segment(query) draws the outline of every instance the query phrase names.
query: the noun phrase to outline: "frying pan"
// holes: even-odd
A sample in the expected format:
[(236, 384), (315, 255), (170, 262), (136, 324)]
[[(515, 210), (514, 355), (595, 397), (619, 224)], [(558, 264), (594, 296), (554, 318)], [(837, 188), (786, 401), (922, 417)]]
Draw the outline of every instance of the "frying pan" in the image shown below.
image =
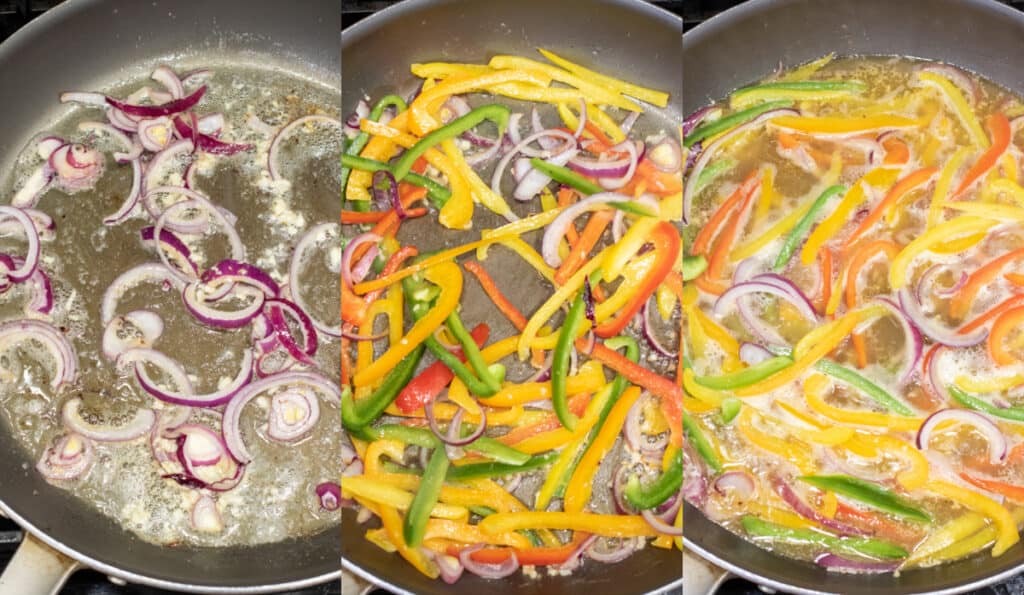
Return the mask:
[[(743, 85), (766, 76), (781, 65), (788, 68), (832, 52), (842, 55), (901, 55), (944, 61), (974, 71), (1019, 94), (1024, 93), (1024, 65), (1018, 57), (1024, 48), (1024, 15), (996, 2), (982, 0), (753, 0), (711, 19), (684, 35), (684, 107), (687, 114)], [(1019, 572), (1024, 548), (1020, 543), (997, 559), (985, 554), (941, 567), (906, 571), (897, 577), (891, 575), (871, 576), (829, 573), (813, 565), (776, 556), (739, 538), (713, 523), (689, 504), (685, 509), (685, 547), (717, 566), (772, 589), (803, 594), (827, 593), (889, 595), (912, 593), (959, 593), (982, 587)], [(721, 580), (721, 572), (710, 573), (687, 560), (687, 595), (705, 595)]]
[[(409, 0), (374, 15), (342, 32), (342, 102), (347, 114), (365, 94), (374, 99), (397, 89), (411, 89), (410, 63), (436, 60), (484, 62), (497, 53), (511, 53), (538, 58), (535, 47), (544, 47), (602, 71), (670, 92), (674, 99), (669, 111), (677, 122), (681, 113), (680, 91), (682, 83), (679, 60), (682, 25), (679, 18), (638, 0), (515, 0), (486, 2), (469, 0)], [(647, 548), (619, 564), (602, 565), (589, 562), (571, 577), (549, 577), (542, 569), (538, 579), (529, 579), (518, 573), (497, 583), (465, 574), (454, 586), (422, 576), (398, 556), (384, 552), (363, 538), (366, 527), (355, 522), (355, 516), (348, 510), (342, 520), (342, 565), (346, 569), (395, 593), (474, 595), (497, 589), (529, 595), (602, 593), (607, 595), (649, 593), (681, 584), (681, 562), (678, 552)], [(483, 263), (522, 311), (533, 312), (550, 292), (527, 265), (496, 247)], [(441, 238), (436, 225), (424, 219), (403, 225), (401, 239), (427, 250), (469, 242), (480, 230), (502, 224), (477, 210), (473, 231), (465, 233), (446, 232)], [(473, 280), (465, 279), (462, 317), (470, 324), (485, 320), (492, 326), (492, 337), (506, 337), (516, 332), (492, 306)]]
[[(72, 0), (42, 15), (0, 46), (0, 70), (4, 89), (0, 120), (0, 171), (7, 173), (26, 142), (67, 109), (56, 101), (60, 92), (69, 88), (102, 89), (115, 81), (148, 73), (156, 64), (183, 54), (278, 67), (338, 85), (339, 62), (336, 32), (341, 24), (336, 0), (293, 0), (289, 2), (246, 0)], [(308, 538), (246, 548), (212, 548), (160, 547), (142, 541), (68, 492), (48, 485), (4, 426), (0, 427), (0, 509), (30, 534), (0, 581), (0, 589), (10, 593), (45, 593), (58, 589), (63, 578), (78, 566), (89, 567), (121, 581), (189, 592), (218, 593), (256, 593), (299, 588), (338, 578), (339, 545), (336, 528)]]

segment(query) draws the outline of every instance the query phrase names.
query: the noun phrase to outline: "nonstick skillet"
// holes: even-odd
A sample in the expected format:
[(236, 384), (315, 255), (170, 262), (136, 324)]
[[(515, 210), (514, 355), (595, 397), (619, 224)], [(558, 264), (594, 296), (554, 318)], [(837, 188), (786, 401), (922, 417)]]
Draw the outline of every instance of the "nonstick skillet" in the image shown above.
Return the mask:
[[(0, 174), (7, 177), (17, 156), (32, 137), (70, 108), (57, 102), (59, 92), (70, 89), (99, 89), (121, 80), (142, 77), (157, 64), (184, 55), (230, 64), (258, 64), (318, 79), (337, 88), (340, 68), (336, 32), (341, 26), (337, 0), (295, 0), (285, 3), (268, 0), (150, 0), (71, 0), (39, 17), (0, 46), (0, 81), (4, 87), (0, 123)], [(161, 547), (146, 543), (64, 490), (52, 487), (34, 470), (34, 463), (0, 424), (0, 509), (30, 534), (0, 580), (0, 592), (21, 594), (48, 593), (58, 589), (63, 577), (79, 566), (90, 567), (117, 580), (183, 591), (210, 593), (256, 593), (300, 588), (338, 578), (339, 539), (336, 528), (306, 538), (247, 548), (211, 548)]]
[[(679, 123), (681, 113), (680, 92), (682, 84), (679, 60), (682, 25), (680, 18), (638, 0), (409, 0), (365, 19), (342, 33), (342, 101), (347, 114), (365, 94), (375, 98), (399, 89), (413, 89), (409, 64), (438, 60), (481, 63), (502, 52), (534, 57), (536, 47), (544, 47), (599, 70), (672, 93), (672, 103), (662, 118)], [(550, 577), (542, 570), (538, 579), (527, 579), (520, 573), (499, 581), (486, 581), (465, 574), (455, 586), (427, 579), (397, 556), (386, 553), (364, 539), (366, 527), (357, 523), (351, 511), (343, 515), (342, 532), (343, 567), (395, 593), (438, 594), (520, 593), (524, 595), (600, 593), (610, 595), (627, 595), (657, 592), (681, 584), (680, 552), (648, 547), (619, 564), (602, 565), (589, 562), (569, 577)], [(536, 282), (529, 267), (495, 249), (485, 263), (514, 302), (526, 311), (534, 311), (551, 290)], [(403, 239), (425, 249), (437, 249), (441, 240), (453, 245), (467, 241), (480, 230), (500, 224), (497, 219), (489, 219), (478, 211), (471, 234), (449, 234), (439, 241), (436, 224), (403, 224)], [(501, 317), (474, 283), (465, 283), (464, 319), (489, 322), (496, 337), (510, 336), (515, 330)]]
[[(1024, 93), (1024, 64), (1018, 59), (1024, 47), (1024, 14), (988, 0), (752, 0), (707, 21), (684, 35), (684, 110), (688, 113), (776, 70), (795, 66), (832, 52), (842, 55), (897, 55), (944, 61), (979, 74), (1019, 94)], [(734, 574), (779, 591), (807, 594), (826, 593), (888, 595), (915, 593), (946, 594), (967, 592), (1004, 579), (1020, 571), (1024, 547), (1020, 544), (996, 559), (986, 553), (952, 564), (893, 575), (856, 575), (828, 573), (814, 565), (776, 556), (732, 534), (711, 521), (693, 507), (685, 505), (685, 545), (689, 551)], [(722, 578), (722, 572), (710, 572), (693, 560), (686, 560), (686, 595), (708, 594)]]

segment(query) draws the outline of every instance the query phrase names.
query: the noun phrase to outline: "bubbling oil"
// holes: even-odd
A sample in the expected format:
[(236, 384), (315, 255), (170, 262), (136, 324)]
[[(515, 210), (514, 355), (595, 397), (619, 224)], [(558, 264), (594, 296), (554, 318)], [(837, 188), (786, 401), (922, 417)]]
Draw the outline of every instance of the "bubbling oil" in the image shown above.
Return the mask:
[[(160, 258), (140, 241), (139, 229), (152, 224), (149, 217), (135, 216), (116, 226), (106, 227), (101, 220), (118, 209), (131, 185), (131, 167), (116, 164), (109, 154), (118, 149), (102, 136), (88, 136), (77, 129), (79, 122), (105, 119), (98, 108), (80, 107), (42, 132), (97, 146), (107, 154), (107, 167), (95, 189), (70, 196), (58, 190), (48, 190), (36, 207), (55, 218), (56, 239), (43, 243), (42, 266), (51, 277), (55, 302), (51, 322), (65, 332), (78, 354), (79, 380), (54, 394), (49, 385), (54, 363), (41, 347), (30, 340), (1, 353), (0, 415), (26, 451), (20, 455), (33, 464), (62, 432), (61, 407), (69, 398), (83, 398), (83, 415), (92, 422), (116, 423), (129, 419), (140, 406), (161, 410), (166, 406), (143, 392), (133, 377), (120, 374), (99, 349), (104, 328), (99, 315), (103, 292), (124, 270)], [(302, 234), (317, 223), (338, 221), (340, 130), (305, 126), (293, 133), (279, 159), (284, 180), (272, 181), (267, 171), (267, 153), (275, 130), (296, 118), (317, 113), (338, 118), (338, 89), (281, 70), (237, 65), (215, 68), (199, 108), (202, 114), (221, 113), (226, 117), (223, 138), (254, 145), (256, 150), (231, 156), (198, 155), (195, 167), (195, 188), (238, 217), (236, 228), (246, 248), (246, 261), (258, 265), (280, 283), (287, 282), (292, 252)], [(322, 510), (314, 489), (318, 483), (338, 480), (340, 427), (337, 407), (322, 401), (322, 415), (314, 430), (295, 444), (272, 443), (265, 435), (270, 399), (260, 395), (247, 406), (241, 417), (241, 433), (254, 458), (236, 489), (216, 495), (225, 529), (217, 535), (193, 530), (188, 516), (198, 493), (165, 478), (150, 449), (148, 436), (128, 443), (96, 444), (96, 462), (84, 477), (59, 484), (145, 540), (156, 543), (211, 546), (252, 545), (318, 533), (340, 522), (340, 514)], [(182, 364), (200, 395), (237, 376), (244, 350), (250, 345), (250, 329), (216, 330), (200, 324), (183, 307), (179, 293), (144, 283), (125, 292), (118, 305), (118, 314), (144, 308), (162, 316), (166, 328), (154, 347)], [(337, 321), (338, 274), (331, 273), (329, 237), (307, 249), (300, 277), (302, 295), (315, 316), (329, 323)], [(207, 235), (186, 239), (199, 268), (207, 268), (228, 255), (224, 232), (214, 225)], [(19, 158), (5, 194), (11, 196), (40, 162), (32, 142)], [(0, 297), (0, 322), (24, 318), (25, 290), (16, 286)], [(337, 380), (338, 344), (322, 337), (316, 359), (321, 374)], [(24, 254), (23, 239), (0, 236), (0, 252)], [(153, 81), (133, 80), (105, 91), (121, 97)], [(218, 428), (216, 414), (199, 411), (191, 419)], [(181, 184), (181, 172), (173, 172), (165, 182)]]

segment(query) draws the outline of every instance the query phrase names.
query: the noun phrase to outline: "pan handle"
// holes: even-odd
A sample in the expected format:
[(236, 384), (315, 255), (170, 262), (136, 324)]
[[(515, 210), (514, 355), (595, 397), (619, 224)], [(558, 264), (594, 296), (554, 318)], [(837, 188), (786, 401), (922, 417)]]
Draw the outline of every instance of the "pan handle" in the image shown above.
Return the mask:
[(54, 595), (58, 593), (70, 575), (80, 568), (80, 564), (43, 543), (26, 531), (23, 541), (0, 577), (0, 595)]
[(683, 591), (684, 595), (713, 595), (724, 581), (729, 578), (729, 572), (716, 567), (684, 549), (683, 554), (683, 576), (684, 582)]

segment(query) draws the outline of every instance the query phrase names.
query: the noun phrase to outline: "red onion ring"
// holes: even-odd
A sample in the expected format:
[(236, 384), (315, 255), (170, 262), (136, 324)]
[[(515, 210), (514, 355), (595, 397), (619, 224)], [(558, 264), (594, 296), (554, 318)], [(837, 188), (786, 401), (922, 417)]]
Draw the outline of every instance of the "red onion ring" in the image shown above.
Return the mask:
[[(150, 245), (155, 248), (157, 252), (161, 254), (161, 260), (169, 270), (184, 282), (192, 282), (198, 278), (199, 272), (197, 265), (191, 260), (191, 252), (181, 239), (172, 232), (165, 229), (159, 229), (159, 242), (154, 241), (157, 236), (156, 227), (146, 227), (140, 230), (140, 236), (144, 245)], [(168, 252), (174, 256), (174, 265), (169, 261)], [(170, 209), (160, 216), (165, 217)]]
[(642, 510), (640, 513), (644, 520), (659, 533), (662, 534), (677, 537), (683, 535), (683, 529), (667, 523), (651, 510)]
[(205, 84), (188, 96), (170, 101), (160, 105), (137, 105), (123, 102), (110, 97), (106, 97), (107, 103), (128, 115), (146, 118), (153, 118), (161, 116), (166, 116), (189, 110), (201, 100), (207, 89)]
[(83, 436), (71, 433), (64, 435), (53, 445), (44, 452), (36, 467), (40, 474), (51, 480), (71, 480), (79, 478), (89, 470), (95, 458), (95, 454), (92, 442)]
[(352, 239), (346, 246), (342, 254), (341, 269), (342, 282), (346, 284), (350, 288), (354, 286), (354, 274), (352, 268), (352, 261), (353, 255), (358, 247), (364, 244), (376, 244), (382, 240), (381, 236), (368, 232), (359, 235)]
[[(152, 312), (144, 310), (138, 310), (114, 318), (106, 325), (102, 339), (102, 351), (109, 360), (116, 360), (119, 355), (129, 349), (142, 347), (147, 348), (151, 347), (162, 334), (164, 328), (164, 324), (160, 316)], [(128, 337), (129, 331), (133, 331)]]
[(307, 313), (315, 328), (327, 335), (335, 337), (341, 337), (341, 324), (331, 325), (318, 319), (310, 314), (311, 310), (306, 304), (300, 291), (299, 278), (304, 253), (309, 246), (316, 241), (319, 236), (325, 232), (330, 231), (340, 234), (340, 227), (338, 223), (322, 223), (311, 228), (297, 242), (289, 267), (289, 284), (291, 288), (292, 300), (298, 308)]
[(174, 288), (180, 290), (184, 288), (184, 284), (163, 265), (155, 263), (146, 263), (127, 270), (115, 279), (107, 289), (103, 297), (101, 308), (101, 323), (107, 326), (113, 318), (120, 298), (128, 291), (139, 284), (145, 282), (154, 282), (161, 283), (167, 289)]
[(483, 545), (476, 545), (471, 547), (463, 549), (459, 554), (459, 560), (466, 570), (482, 578), (489, 579), (500, 579), (511, 575), (517, 571), (520, 567), (519, 560), (514, 551), (510, 552), (509, 558), (500, 564), (489, 564), (477, 562), (473, 560), (471, 554), (477, 550), (482, 549)]
[(181, 99), (185, 94), (184, 85), (173, 70), (165, 65), (160, 65), (151, 73), (151, 79), (159, 83), (167, 89), (173, 99)]
[(924, 313), (920, 303), (916, 299), (908, 288), (904, 287), (899, 290), (898, 295), (900, 305), (914, 326), (922, 333), (938, 343), (952, 347), (967, 347), (979, 344), (988, 336), (988, 328), (981, 327), (967, 334), (961, 334), (954, 329), (950, 329), (929, 319)]
[(334, 511), (339, 509), (342, 501), (340, 485), (333, 482), (323, 482), (316, 486), (315, 491), (322, 509), (329, 511)]
[(125, 442), (144, 436), (149, 433), (155, 422), (156, 416), (153, 410), (141, 408), (137, 410), (134, 417), (126, 423), (116, 426), (91, 424), (81, 417), (80, 410), (82, 402), (81, 398), (74, 398), (67, 401), (62, 408), (62, 419), (66, 427), (76, 433), (96, 441), (107, 442)]
[(144, 366), (138, 364), (135, 368), (137, 379), (142, 389), (159, 400), (173, 404), (194, 407), (215, 407), (227, 403), (244, 387), (250, 382), (253, 373), (254, 359), (252, 350), (246, 349), (243, 353), (240, 369), (233, 381), (223, 388), (207, 394), (195, 395), (190, 387), (183, 387), (179, 386), (177, 391), (162, 388), (158, 386), (147, 373)]
[(930, 415), (920, 427), (916, 437), (916, 445), (918, 449), (923, 451), (928, 450), (930, 438), (938, 425), (948, 421), (970, 425), (985, 436), (988, 444), (989, 462), (995, 465), (1005, 460), (1008, 452), (1008, 444), (1005, 436), (996, 424), (987, 417), (979, 412), (963, 409), (955, 409), (949, 408), (940, 410)]
[(40, 254), (39, 236), (36, 230), (35, 225), (27, 213), (23, 209), (7, 206), (0, 206), (0, 218), (8, 217), (19, 223), (27, 240), (27, 250), (22, 264), (13, 270), (0, 270), (0, 276), (6, 277), (16, 283), (24, 282), (32, 276), (38, 266)]
[(267, 434), (271, 439), (282, 442), (295, 442), (313, 430), (320, 417), (319, 402), (312, 390), (301, 387), (296, 387), (272, 396), (268, 418), (268, 427)]
[(55, 391), (65, 384), (73, 384), (77, 376), (77, 357), (71, 344), (61, 331), (52, 325), (42, 321), (34, 320), (16, 320), (0, 324), (0, 351), (6, 350), (12, 344), (30, 340), (38, 342), (44, 346), (54, 359), (54, 370), (50, 384), (51, 388)]
[(567, 229), (575, 219), (585, 212), (606, 208), (606, 203), (621, 201), (630, 201), (631, 197), (613, 192), (605, 192), (589, 196), (564, 209), (546, 228), (542, 241), (542, 255), (548, 266), (557, 267), (561, 264), (562, 260), (558, 253), (558, 244), (563, 238)]
[[(307, 365), (316, 365), (312, 357), (316, 353), (318, 344), (316, 332), (311, 320), (307, 314), (290, 301), (275, 298), (266, 300), (265, 305), (271, 327), (274, 331), (278, 341), (294, 359)], [(292, 332), (285, 317), (286, 314), (298, 322), (302, 337), (302, 346), (298, 344), (293, 337)]]
[(340, 120), (322, 115), (312, 115), (299, 118), (291, 122), (280, 129), (272, 141), (268, 150), (267, 165), (268, 171), (272, 180), (277, 180), (282, 179), (276, 164), (278, 154), (282, 140), (288, 136), (295, 129), (308, 123), (320, 123), (332, 125), (340, 127), (342, 124)]
[(212, 497), (204, 494), (199, 497), (193, 506), (190, 516), (190, 521), (193, 529), (201, 532), (212, 533), (222, 533), (224, 526), (216, 502)]

